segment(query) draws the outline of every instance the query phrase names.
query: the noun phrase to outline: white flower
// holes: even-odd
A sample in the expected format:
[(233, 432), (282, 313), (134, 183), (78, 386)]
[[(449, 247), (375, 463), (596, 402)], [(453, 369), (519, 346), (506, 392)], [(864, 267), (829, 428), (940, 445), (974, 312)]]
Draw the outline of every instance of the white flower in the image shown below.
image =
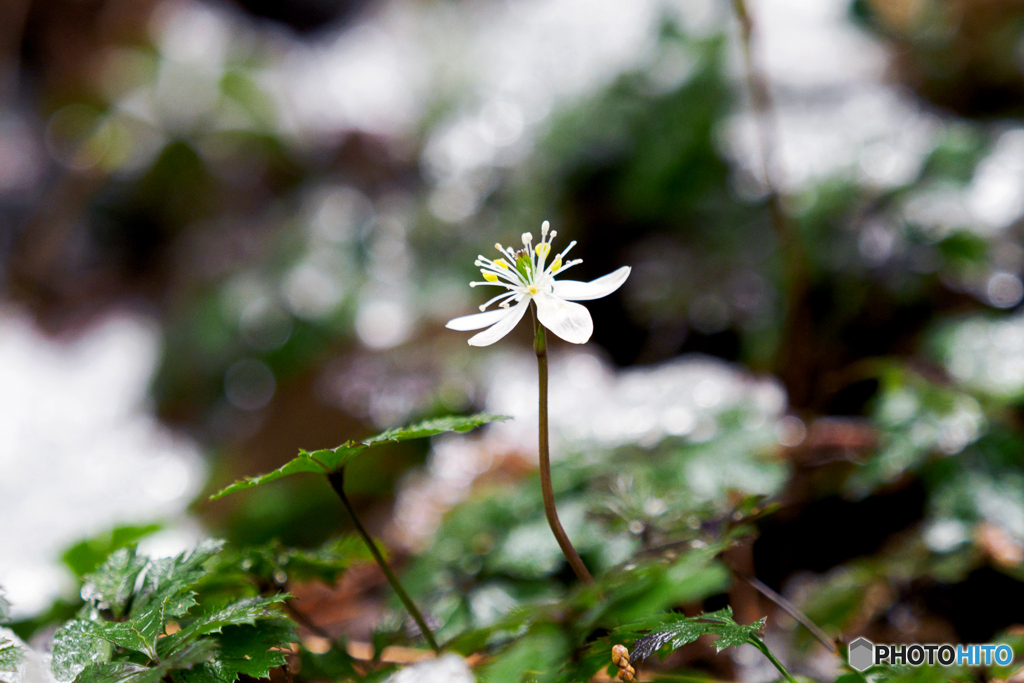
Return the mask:
[[(555, 276), (582, 262), (580, 259), (564, 262), (563, 258), (577, 242), (572, 242), (546, 266), (546, 262), (551, 250), (551, 241), (557, 233), (549, 230), (549, 224), (546, 220), (542, 226), (542, 241), (534, 247), (532, 234), (522, 234), (523, 249), (514, 251), (499, 244), (494, 245), (503, 257), (493, 261), (480, 255), (475, 263), (481, 270), (484, 281), (470, 283), (471, 287), (487, 284), (507, 289), (480, 307), (481, 313), (455, 318), (447, 323), (446, 328), (461, 331), (488, 329), (470, 338), (468, 344), (475, 346), (487, 346), (506, 336), (523, 317), (531, 301), (535, 302), (539, 322), (559, 337), (571, 343), (582, 344), (588, 341), (593, 331), (593, 321), (585, 306), (571, 302), (601, 298), (617, 290), (629, 276), (631, 268), (626, 266), (590, 282), (556, 280)], [(499, 308), (487, 311), (487, 307), (499, 302)]]

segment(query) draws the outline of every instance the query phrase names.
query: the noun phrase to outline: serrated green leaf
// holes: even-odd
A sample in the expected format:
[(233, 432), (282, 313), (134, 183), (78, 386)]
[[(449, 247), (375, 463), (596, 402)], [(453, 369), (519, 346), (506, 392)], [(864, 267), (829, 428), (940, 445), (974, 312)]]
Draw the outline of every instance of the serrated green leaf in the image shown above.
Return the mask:
[(241, 600), (216, 611), (201, 616), (177, 632), (160, 640), (159, 650), (162, 655), (169, 657), (180, 648), (202, 636), (220, 632), (227, 626), (254, 625), (257, 620), (272, 617), (278, 617), (282, 614), (271, 609), (271, 605), (283, 602), (287, 596), (279, 595), (271, 598), (254, 598)]
[(162, 616), (175, 617), (184, 615), (196, 604), (191, 587), (205, 575), (203, 565), (222, 549), (224, 541), (208, 539), (202, 542), (193, 551), (184, 553), (173, 558), (150, 560), (141, 586), (130, 610), (130, 619), (136, 619), (155, 610), (161, 610)]
[(235, 482), (211, 496), (211, 500), (215, 500), (224, 496), (240, 491), (271, 482), (289, 475), (307, 472), (314, 473), (326, 473), (324, 467), (316, 461), (305, 451), (300, 450), (299, 455), (278, 469), (262, 475), (246, 478)]
[[(82, 593), (87, 603), (76, 618), (66, 623), (55, 635), (52, 669), (58, 680), (72, 680), (86, 669), (110, 662), (115, 646), (140, 653), (152, 660), (159, 659), (156, 645), (160, 635), (164, 633), (168, 619), (182, 617), (196, 604), (192, 586), (204, 576), (203, 565), (222, 548), (222, 541), (206, 540), (193, 551), (171, 558), (152, 560), (136, 555), (135, 548), (123, 548), (112, 554), (97, 571), (87, 576)], [(149, 675), (119, 667), (94, 670), (89, 676), (113, 677)], [(101, 610), (107, 610), (125, 620), (107, 621), (101, 616)]]
[(64, 563), (76, 576), (81, 577), (97, 570), (113, 553), (134, 543), (146, 536), (156, 532), (163, 528), (159, 523), (140, 526), (122, 526), (96, 536), (82, 540), (65, 550), (61, 558)]
[(119, 661), (88, 666), (75, 680), (75, 683), (158, 683), (166, 672), (162, 670), (131, 662)]
[(163, 629), (163, 624), (160, 620), (161, 614), (155, 613), (147, 613), (141, 621), (135, 620), (127, 622), (107, 622), (102, 620), (90, 621), (85, 622), (97, 637), (114, 644), (119, 647), (140, 652), (152, 659), (157, 659), (155, 644), (157, 636)]
[(96, 608), (110, 610), (117, 618), (123, 615), (134, 590), (137, 578), (148, 562), (147, 558), (137, 556), (135, 547), (127, 547), (116, 551), (107, 558), (96, 571), (86, 576), (81, 593), (83, 600), (92, 603)]
[(189, 668), (195, 665), (213, 660), (219, 649), (219, 645), (215, 639), (201, 639), (185, 645), (167, 656), (163, 661), (163, 665), (169, 669), (182, 669)]
[(367, 448), (387, 442), (396, 442), (427, 437), (448, 432), (466, 432), (490, 422), (510, 419), (509, 417), (482, 413), (471, 416), (452, 416), (427, 420), (409, 427), (391, 429), (358, 443), (349, 441), (335, 448), (308, 452), (301, 449), (298, 456), (276, 470), (256, 477), (248, 477), (233, 483), (211, 496), (211, 499), (217, 499), (230, 494), (274, 481), (289, 475), (307, 472), (327, 474), (344, 466)]
[[(83, 607), (78, 617), (65, 624), (55, 636), (53, 669), (58, 678), (65, 681), (77, 678), (76, 683), (157, 683), (171, 679), (183, 683), (231, 683), (240, 675), (268, 677), (270, 668), (284, 664), (284, 653), (278, 650), (296, 637), (293, 626), (284, 614), (271, 606), (286, 599), (286, 594), (268, 598), (247, 598), (189, 618), (189, 612), (197, 605), (195, 589), (212, 571), (231, 565), (209, 563), (220, 550), (223, 542), (211, 540), (201, 543), (194, 551), (171, 558), (150, 560), (135, 558), (133, 548), (117, 552), (92, 577), (92, 600)], [(125, 612), (123, 620), (107, 621), (108, 613), (99, 608), (113, 599)], [(164, 635), (171, 619), (182, 626), (170, 635)], [(124, 588), (131, 576), (131, 589)]]
[(171, 672), (171, 678), (174, 683), (230, 683), (219, 677), (217, 670), (213, 665), (204, 663), (193, 666), (191, 669), (183, 670), (176, 670)]
[(22, 652), (20, 648), (9, 641), (0, 638), (0, 672), (15, 671), (22, 659)]
[(728, 647), (750, 644), (760, 647), (759, 637), (766, 621), (765, 617), (749, 625), (742, 625), (735, 622), (731, 606), (724, 609), (692, 617), (674, 614), (650, 621), (628, 625), (616, 630), (617, 634), (635, 633), (642, 630), (649, 630), (653, 632), (636, 639), (631, 652), (632, 661), (639, 663), (667, 645), (671, 652), (695, 641), (702, 635), (719, 635), (714, 643), (718, 653)]
[(253, 678), (269, 678), (271, 669), (282, 666), (287, 662), (285, 648), (297, 639), (294, 627), (287, 621), (280, 619), (259, 620), (254, 626), (242, 626), (226, 628), (218, 638), (220, 649), (217, 659), (217, 664), (223, 675), (231, 675), (227, 680), (234, 681), (240, 673)]
[(172, 677), (176, 683), (231, 683), (243, 675), (254, 678), (270, 678), (270, 669), (282, 666), (287, 662), (287, 648), (297, 637), (293, 625), (285, 619), (263, 620), (252, 626), (247, 625), (226, 627), (216, 639), (218, 650), (214, 660), (194, 667), (187, 671), (174, 671)]
[(741, 625), (734, 622), (730, 619), (728, 623), (725, 623), (714, 632), (720, 636), (715, 642), (716, 649), (720, 652), (724, 649), (731, 646), (737, 646), (749, 643), (754, 645), (754, 639), (758, 638), (766, 622), (766, 618), (762, 617), (760, 620), (748, 625)]
[[(127, 621), (107, 622), (96, 615), (84, 622), (95, 636), (123, 648), (139, 652), (151, 659), (157, 659), (156, 643), (158, 638), (164, 631), (168, 618), (184, 616), (196, 604), (192, 587), (204, 574), (203, 565), (222, 548), (222, 541), (206, 540), (194, 550), (176, 557), (153, 560), (136, 557), (134, 549), (124, 549), (116, 553), (90, 579), (97, 590), (107, 590), (108, 598), (112, 591), (121, 610), (130, 602)], [(84, 590), (82, 595), (101, 608), (110, 601), (102, 600), (103, 594), (92, 595)], [(131, 585), (125, 589), (125, 583), (130, 579)], [(133, 593), (137, 583), (142, 583)]]
[(88, 666), (109, 662), (113, 650), (112, 644), (98, 635), (89, 621), (85, 619), (72, 619), (64, 624), (55, 634), (51, 669), (57, 681), (72, 681)]
[(133, 662), (121, 661), (90, 665), (76, 678), (75, 683), (157, 683), (174, 670), (189, 669), (199, 664), (210, 662), (217, 651), (217, 643), (211, 638), (190, 643), (182, 648), (171, 657), (152, 665), (144, 665)]
[(469, 416), (449, 416), (427, 420), (412, 426), (388, 430), (362, 442), (365, 446), (369, 446), (386, 441), (403, 441), (428, 437), (443, 433), (452, 432), (464, 433), (494, 421), (503, 421), (511, 419), (507, 416), (482, 413)]

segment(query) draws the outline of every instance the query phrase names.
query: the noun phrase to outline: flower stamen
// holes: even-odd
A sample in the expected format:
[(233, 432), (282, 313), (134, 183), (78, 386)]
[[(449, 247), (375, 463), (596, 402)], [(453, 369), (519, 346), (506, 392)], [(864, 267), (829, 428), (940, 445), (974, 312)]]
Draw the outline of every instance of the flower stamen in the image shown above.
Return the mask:
[[(513, 291), (508, 291), (494, 297), (478, 308), (481, 312), (485, 311), (491, 305), (503, 299), (516, 296), (517, 292)], [(507, 308), (507, 302), (506, 302), (500, 305)]]

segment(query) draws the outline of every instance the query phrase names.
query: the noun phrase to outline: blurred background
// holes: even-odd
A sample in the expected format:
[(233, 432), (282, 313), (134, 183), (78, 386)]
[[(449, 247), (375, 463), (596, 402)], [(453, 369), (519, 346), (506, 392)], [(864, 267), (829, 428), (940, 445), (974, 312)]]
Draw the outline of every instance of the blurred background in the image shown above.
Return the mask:
[[(518, 418), (475, 435), (388, 451), (386, 466), (353, 466), (347, 481), (372, 526), (411, 567), (423, 596), (457, 588), (468, 596), (463, 618), (477, 624), (535, 594), (539, 577), (568, 582), (556, 554), (529, 554), (539, 526), (518, 511), (484, 532), (445, 513), (487, 497), (486, 482), (527, 482), (535, 464), (535, 382), (527, 325), (494, 347), (473, 350), (443, 323), (480, 305), (473, 258), (550, 219), (562, 245), (576, 238), (582, 281), (630, 264), (633, 274), (619, 293), (589, 304), (597, 330), (587, 347), (554, 347), (552, 421), (560, 452), (583, 454), (564, 515), (591, 563), (609, 567), (659, 538), (698, 531), (745, 496), (766, 496), (779, 504), (740, 563), (835, 633), (979, 642), (1024, 621), (1012, 608), (1024, 594), (1024, 319), (1015, 311), (1024, 296), (1024, 9), (1012, 0), (619, 0), (4, 0), (0, 12), (0, 577), (25, 638), (44, 627), (56, 601), (75, 601), (76, 577), (60, 554), (83, 539), (133, 524), (147, 551), (170, 554), (209, 534), (238, 542), (317, 546), (345, 527), (327, 484), (299, 478), (211, 504), (206, 497), (237, 477), (273, 469), (304, 448), (328, 447), (421, 417), (488, 409)], [(380, 578), (371, 569), (346, 584), (301, 590), (327, 627), (360, 635), (371, 630)], [(805, 642), (792, 654), (815, 676), (832, 667)], [(728, 665), (757, 679), (757, 665), (737, 655)], [(748, 615), (773, 608), (754, 596)], [(798, 638), (784, 621), (776, 638)]]

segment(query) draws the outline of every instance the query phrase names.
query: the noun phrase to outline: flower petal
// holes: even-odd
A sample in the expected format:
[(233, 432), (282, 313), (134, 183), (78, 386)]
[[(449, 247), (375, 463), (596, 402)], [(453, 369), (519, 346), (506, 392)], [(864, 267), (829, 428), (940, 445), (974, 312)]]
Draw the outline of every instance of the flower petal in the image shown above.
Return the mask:
[(537, 313), (539, 322), (559, 337), (566, 341), (577, 344), (587, 343), (593, 332), (593, 322), (588, 310), (580, 304), (569, 302), (549, 294), (539, 294), (533, 298), (537, 305)]
[(505, 317), (486, 330), (470, 338), (467, 342), (473, 346), (489, 346), (508, 334), (522, 318), (529, 304), (530, 299), (526, 297), (517, 304), (509, 309), (499, 309), (506, 313)]
[(509, 309), (501, 308), (497, 308), (490, 311), (458, 317), (447, 322), (445, 326), (446, 328), (458, 331), (468, 331), (482, 329), (490, 326), (505, 318), (510, 313)]
[(591, 300), (604, 297), (614, 292), (625, 282), (631, 271), (630, 266), (623, 266), (615, 271), (590, 282), (586, 282), (570, 280), (556, 280), (554, 284), (553, 295), (560, 298), (570, 301)]

